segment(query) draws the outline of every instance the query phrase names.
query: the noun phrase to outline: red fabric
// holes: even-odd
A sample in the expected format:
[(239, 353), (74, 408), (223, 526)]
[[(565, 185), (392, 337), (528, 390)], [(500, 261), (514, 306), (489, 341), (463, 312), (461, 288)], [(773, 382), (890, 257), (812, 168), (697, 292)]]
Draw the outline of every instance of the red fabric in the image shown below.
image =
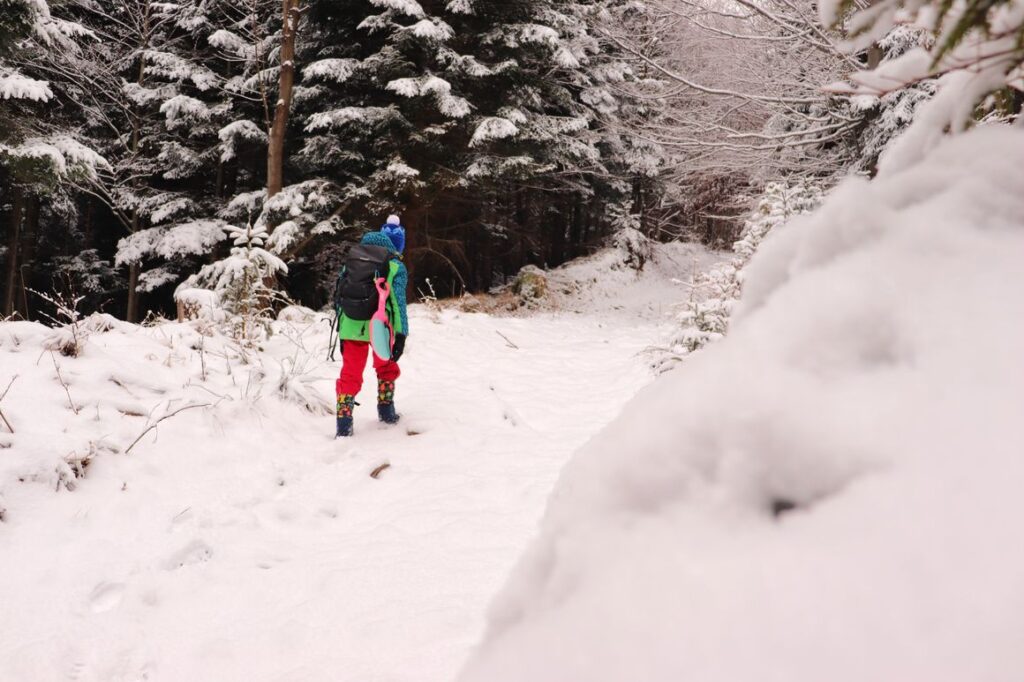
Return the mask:
[[(339, 378), (336, 382), (336, 395), (355, 395), (359, 393), (363, 382), (363, 375), (370, 348), (369, 342), (345, 340), (343, 344), (342, 355), (342, 366)], [(383, 361), (374, 354), (373, 359), (373, 365), (379, 380), (394, 381), (400, 377), (400, 369), (398, 363), (391, 361)]]

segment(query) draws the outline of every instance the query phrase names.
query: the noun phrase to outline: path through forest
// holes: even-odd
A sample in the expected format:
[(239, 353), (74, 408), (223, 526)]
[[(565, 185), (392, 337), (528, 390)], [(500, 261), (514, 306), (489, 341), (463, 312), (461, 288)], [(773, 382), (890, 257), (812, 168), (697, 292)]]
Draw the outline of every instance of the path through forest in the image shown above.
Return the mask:
[[(2, 494), (8, 517), (0, 533), (0, 583), (5, 607), (0, 622), (0, 680), (136, 680), (436, 682), (451, 681), (482, 632), (487, 604), (534, 533), (548, 494), (565, 461), (652, 377), (647, 347), (662, 337), (668, 317), (631, 293), (646, 316), (608, 300), (605, 312), (562, 312), (512, 318), (416, 308), (396, 401), (404, 417), (397, 429), (377, 424), (369, 370), (352, 441), (333, 441), (333, 419), (269, 400), (223, 402), (216, 410), (192, 410), (164, 423), (129, 453), (96, 456), (74, 492), (53, 493), (32, 484), (5, 485)], [(129, 418), (89, 399), (111, 387), (98, 384), (109, 372), (144, 401), (188, 386), (195, 396), (198, 355), (155, 332), (134, 328), (92, 335), (81, 359), (61, 359), (63, 374), (83, 408), (61, 428), (65, 435), (95, 422), (106, 438), (116, 423), (126, 439), (140, 428), (120, 425)], [(36, 385), (31, 372), (53, 371), (32, 352), (11, 352), (3, 362), (19, 362), (24, 391)], [(238, 375), (216, 377), (209, 358), (204, 392), (243, 395), (246, 390)], [(330, 395), (338, 364), (317, 362), (313, 387)], [(25, 401), (4, 403), (12, 422), (30, 425), (31, 395)], [(279, 359), (288, 355), (288, 342), (278, 335), (264, 352)], [(32, 434), (18, 433), (15, 447), (32, 443)], [(374, 480), (369, 473), (385, 462), (390, 465)]]

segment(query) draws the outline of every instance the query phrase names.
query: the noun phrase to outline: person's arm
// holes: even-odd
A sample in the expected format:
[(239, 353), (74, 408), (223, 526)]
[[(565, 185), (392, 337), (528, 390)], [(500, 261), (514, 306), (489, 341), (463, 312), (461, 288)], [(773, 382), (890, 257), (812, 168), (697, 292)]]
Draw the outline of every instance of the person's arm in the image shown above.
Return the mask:
[(396, 273), (392, 284), (396, 300), (398, 304), (398, 312), (400, 317), (402, 330), (404, 335), (408, 336), (409, 332), (409, 326), (407, 308), (407, 298), (408, 272), (406, 267), (403, 263), (399, 263), (398, 271)]

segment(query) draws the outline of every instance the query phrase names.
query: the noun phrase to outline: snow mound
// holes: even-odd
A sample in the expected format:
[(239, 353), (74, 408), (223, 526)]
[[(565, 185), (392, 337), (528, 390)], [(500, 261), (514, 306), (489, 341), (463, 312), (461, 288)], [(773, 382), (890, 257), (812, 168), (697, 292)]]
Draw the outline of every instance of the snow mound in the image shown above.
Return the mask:
[(0, 421), (0, 511), (6, 495), (28, 483), (40, 483), (52, 490), (74, 490), (95, 456), (122, 454), (147, 447), (156, 440), (160, 424), (173, 416), (163, 430), (184, 424), (184, 429), (253, 410), (266, 404), (275, 414), (292, 415), (299, 411), (333, 415), (333, 402), (312, 387), (314, 355), (317, 360), (322, 353), (307, 346), (326, 337), (323, 321), (314, 317), (274, 324), (276, 334), (269, 344), (277, 354), (251, 354), (225, 336), (202, 334), (203, 324), (164, 323), (148, 328), (125, 323), (105, 314), (95, 314), (72, 324), (53, 329), (34, 322), (5, 322), (0, 325), (0, 407), (6, 421)]
[(853, 178), (835, 191), (820, 210), (771, 233), (749, 266), (744, 295), (729, 336), (646, 388), (570, 462), (554, 492), (539, 536), (492, 609), (489, 632), (461, 678), (467, 682), (517, 680), (845, 682), (913, 680), (989, 682), (1019, 680), (1024, 664), (1024, 555), (1015, 540), (1024, 529), (1024, 419), (1024, 270), (1024, 132), (1000, 128), (979, 130), (945, 142), (921, 164), (873, 183)]

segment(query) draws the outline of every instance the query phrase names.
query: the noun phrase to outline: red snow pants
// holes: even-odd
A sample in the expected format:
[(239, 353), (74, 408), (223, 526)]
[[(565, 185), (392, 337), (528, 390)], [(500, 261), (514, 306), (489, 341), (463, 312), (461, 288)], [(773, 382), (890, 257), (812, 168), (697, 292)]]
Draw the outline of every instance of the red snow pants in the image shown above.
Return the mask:
[[(342, 351), (342, 366), (339, 378), (336, 382), (336, 395), (355, 395), (359, 393), (363, 382), (363, 375), (368, 355), (370, 351), (370, 344), (364, 341), (344, 340)], [(400, 368), (396, 361), (384, 361), (373, 354), (373, 365), (379, 381), (396, 381), (400, 375)]]

